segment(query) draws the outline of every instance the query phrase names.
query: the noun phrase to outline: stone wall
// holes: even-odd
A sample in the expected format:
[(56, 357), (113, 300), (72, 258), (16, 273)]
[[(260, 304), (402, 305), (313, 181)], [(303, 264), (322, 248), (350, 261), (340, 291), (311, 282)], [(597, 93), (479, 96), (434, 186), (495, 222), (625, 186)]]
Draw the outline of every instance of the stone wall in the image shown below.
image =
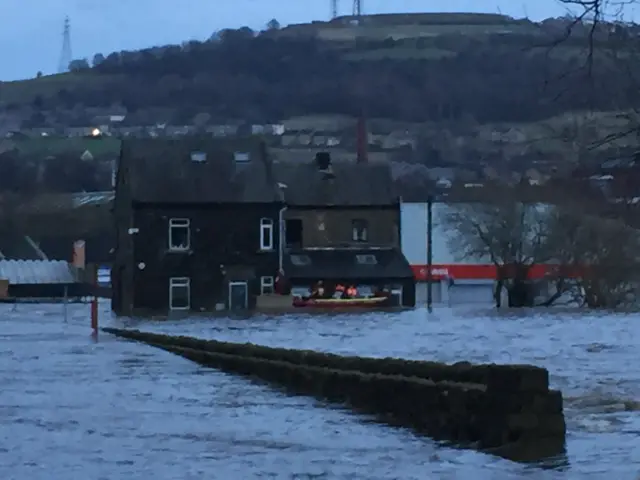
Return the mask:
[(547, 370), (527, 365), (474, 365), (464, 362), (452, 365), (438, 363), (387, 358), (382, 359), (342, 356), (317, 352), (265, 347), (251, 344), (238, 344), (147, 333), (131, 330), (103, 329), (109, 333), (162, 348), (207, 366), (260, 379), (286, 388), (298, 394), (305, 394), (335, 402), (345, 403), (357, 411), (376, 415), (386, 423), (409, 428), (438, 440), (445, 440), (519, 461), (533, 461), (563, 453), (566, 433), (561, 392), (549, 390)]

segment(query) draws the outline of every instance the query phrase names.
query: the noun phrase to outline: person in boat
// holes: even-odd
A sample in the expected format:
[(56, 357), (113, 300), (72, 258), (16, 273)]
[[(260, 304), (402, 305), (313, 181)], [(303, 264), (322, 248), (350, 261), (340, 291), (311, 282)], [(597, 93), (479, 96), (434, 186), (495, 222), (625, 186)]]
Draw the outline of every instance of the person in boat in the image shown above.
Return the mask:
[(347, 298), (357, 298), (358, 294), (358, 292), (355, 286), (353, 284), (346, 289)]
[(338, 283), (335, 288), (335, 298), (337, 298), (341, 299), (345, 297), (345, 292), (346, 290), (345, 286), (339, 283)]
[(388, 297), (389, 295), (388, 293), (383, 286), (377, 286), (376, 289), (374, 293), (374, 297), (379, 297), (377, 298), (384, 297)]
[(325, 291), (324, 286), (322, 281), (318, 281), (315, 286), (312, 290), (311, 294), (311, 298), (324, 298), (325, 294)]

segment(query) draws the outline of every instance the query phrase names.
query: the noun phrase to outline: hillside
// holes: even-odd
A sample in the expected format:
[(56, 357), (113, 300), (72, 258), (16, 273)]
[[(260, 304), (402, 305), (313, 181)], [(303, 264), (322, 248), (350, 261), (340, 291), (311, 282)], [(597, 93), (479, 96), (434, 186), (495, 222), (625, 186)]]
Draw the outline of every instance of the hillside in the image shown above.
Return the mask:
[[(0, 83), (0, 134), (22, 123), (22, 127), (86, 127), (92, 125), (97, 111), (127, 113), (122, 128), (162, 124), (206, 127), (210, 125), (284, 123), (289, 130), (323, 133), (342, 129), (340, 146), (333, 149), (336, 155), (346, 155), (354, 149), (355, 118), (365, 111), (373, 138), (372, 152), (398, 163), (400, 174), (408, 178), (427, 175), (420, 163), (431, 166), (465, 165), (463, 169), (501, 176), (528, 171), (533, 165), (539, 174), (572, 169), (576, 163), (633, 153), (638, 147), (637, 137), (626, 138), (603, 149), (587, 149), (586, 144), (628, 129), (628, 120), (620, 112), (637, 110), (639, 92), (636, 85), (639, 63), (626, 61), (635, 27), (605, 24), (595, 32), (595, 56), (588, 63), (589, 25), (573, 25), (570, 19), (551, 19), (538, 23), (498, 15), (466, 14), (368, 15), (357, 22), (351, 17), (278, 28), (255, 32), (247, 28), (220, 31), (204, 42), (192, 42), (131, 52), (112, 52), (90, 69), (76, 62), (73, 73), (41, 77), (26, 81)], [(412, 136), (412, 149), (381, 147), (388, 135), (400, 132)], [(297, 155), (316, 144), (286, 146), (283, 135), (278, 156)]]
[(453, 14), (385, 15), (366, 17), (357, 27), (348, 16), (335, 20), (266, 31), (256, 35), (248, 29), (225, 30), (208, 42), (189, 42), (181, 46), (158, 47), (136, 52), (112, 53), (95, 68), (64, 75), (49, 76), (21, 82), (4, 82), (0, 89), (0, 103), (12, 111), (27, 103), (39, 111), (123, 104), (130, 113), (154, 107), (170, 107), (176, 112), (172, 121), (185, 121), (203, 111), (220, 120), (241, 118), (251, 121), (268, 121), (312, 113), (357, 114), (363, 106), (371, 116), (412, 121), (431, 121), (471, 119), (477, 122), (532, 121), (560, 114), (568, 110), (591, 107), (606, 109), (612, 107), (607, 90), (615, 88), (624, 89), (624, 79), (601, 74), (602, 88), (587, 92), (575, 67), (584, 54), (585, 38), (579, 32), (551, 50), (549, 46), (564, 32), (561, 20), (536, 24), (499, 15)]

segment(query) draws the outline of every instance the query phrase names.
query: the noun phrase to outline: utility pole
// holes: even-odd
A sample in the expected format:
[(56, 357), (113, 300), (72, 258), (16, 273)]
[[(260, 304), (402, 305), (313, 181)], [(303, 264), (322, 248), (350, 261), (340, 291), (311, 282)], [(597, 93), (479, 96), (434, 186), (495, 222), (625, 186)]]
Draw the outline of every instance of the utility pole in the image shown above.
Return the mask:
[(72, 53), (70, 31), (70, 21), (68, 16), (64, 19), (63, 38), (62, 47), (61, 51), (58, 69), (58, 73), (64, 73), (69, 70), (69, 66), (72, 60)]
[(427, 277), (426, 275), (427, 283), (427, 304), (428, 312), (432, 313), (433, 295), (432, 287), (433, 279), (432, 271), (433, 263), (432, 253), (433, 225), (432, 218), (433, 196), (429, 195), (427, 203)]
[(354, 17), (361, 17), (363, 13), (363, 0), (353, 0), (353, 13), (352, 13)]
[(337, 18), (338, 14), (338, 0), (331, 0), (332, 19), (333, 19)]

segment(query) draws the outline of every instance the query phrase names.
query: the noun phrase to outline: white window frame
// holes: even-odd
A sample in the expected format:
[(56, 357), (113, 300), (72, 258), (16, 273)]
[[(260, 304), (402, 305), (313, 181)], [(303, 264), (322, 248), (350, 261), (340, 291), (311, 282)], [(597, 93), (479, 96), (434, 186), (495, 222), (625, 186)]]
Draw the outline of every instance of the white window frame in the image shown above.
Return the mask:
[(271, 294), (275, 293), (275, 282), (274, 277), (270, 276), (262, 276), (260, 280), (260, 287), (261, 295)]
[[(353, 219), (352, 222), (352, 240), (355, 242), (367, 242), (369, 237), (368, 232), (368, 221), (364, 219)], [(359, 225), (363, 228), (358, 228)]]
[(261, 218), (260, 223), (260, 250), (267, 251), (274, 250), (274, 223), (273, 219), (269, 218)]
[[(169, 309), (173, 311), (186, 311), (191, 309), (191, 298), (190, 277), (171, 277), (169, 281)], [(184, 288), (187, 287), (188, 297), (188, 303), (186, 307), (174, 307), (173, 305), (174, 297), (173, 288)]]
[[(169, 220), (168, 237), (168, 246), (170, 251), (176, 252), (180, 252), (189, 251), (191, 247), (191, 230), (190, 219), (186, 218), (172, 218)], [(173, 245), (173, 230), (179, 228), (186, 228), (187, 232), (187, 245), (183, 247), (182, 246), (178, 247)]]

